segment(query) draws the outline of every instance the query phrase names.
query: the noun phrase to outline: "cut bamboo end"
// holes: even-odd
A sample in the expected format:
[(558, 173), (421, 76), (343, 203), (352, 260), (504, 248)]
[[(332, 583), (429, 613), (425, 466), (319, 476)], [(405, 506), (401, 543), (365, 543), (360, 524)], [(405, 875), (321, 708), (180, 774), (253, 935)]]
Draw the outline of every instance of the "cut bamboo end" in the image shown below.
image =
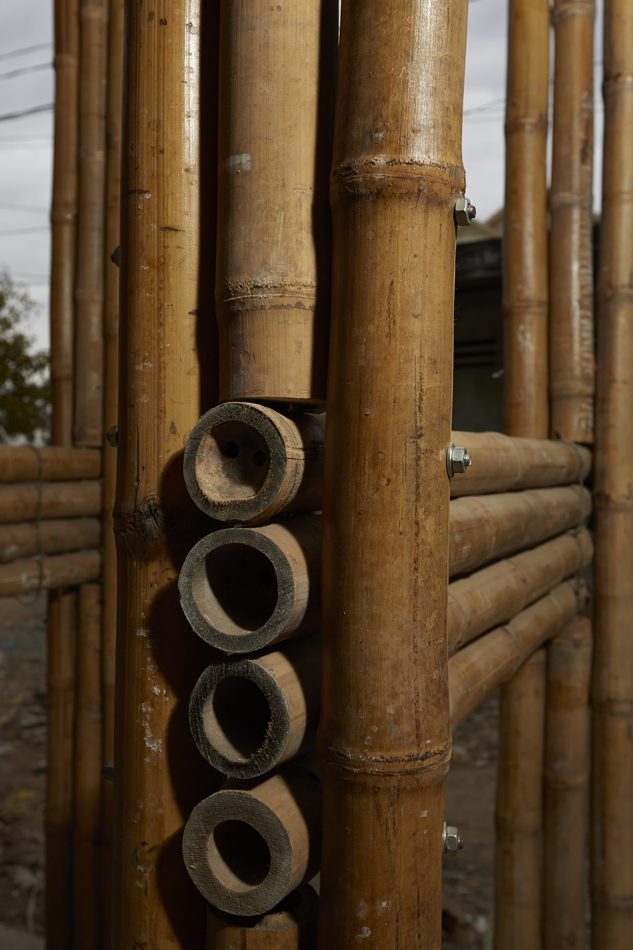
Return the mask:
[(290, 768), (250, 790), (222, 790), (202, 801), (192, 812), (184, 830), (183, 853), (187, 869), (195, 885), (211, 905), (232, 915), (249, 916), (268, 913), (295, 888), (310, 878), (317, 867), (320, 791), (319, 782), (304, 769)]
[(96, 479), (101, 473), (101, 451), (93, 449), (69, 448), (54, 446), (38, 448), (34, 446), (17, 446), (1, 445), (0, 450), (0, 483), (29, 482), (37, 481), (44, 482), (79, 479)]
[(0, 596), (12, 596), (38, 590), (51, 590), (75, 586), (100, 579), (101, 556), (99, 551), (81, 551), (64, 554), (18, 560), (0, 566)]
[(184, 476), (191, 497), (202, 511), (219, 521), (262, 522), (283, 511), (320, 509), (325, 425), (325, 415), (316, 413), (296, 413), (289, 417), (264, 406), (233, 402), (221, 405), (207, 412), (195, 426), (187, 442), (184, 459)]
[(96, 481), (0, 484), (0, 524), (11, 524), (40, 519), (75, 517), (87, 517), (99, 515), (101, 510), (101, 483)]
[(77, 518), (75, 519), (54, 520), (7, 525), (0, 525), (0, 564), (41, 554), (48, 554), (95, 549), (100, 544), (101, 526), (97, 518)]
[(248, 918), (237, 920), (231, 917), (227, 918), (209, 908), (207, 919), (207, 937), (206, 950), (235, 950), (239, 946), (240, 950), (316, 950), (317, 936), (318, 895), (309, 885), (291, 893), (275, 910), (259, 919)]
[(213, 646), (227, 652), (251, 652), (296, 634), (313, 632), (318, 621), (318, 602), (320, 587), (320, 517), (315, 515), (294, 519), (286, 525), (276, 524), (258, 528), (228, 527), (205, 537), (192, 548), (182, 567), (179, 580), (180, 599), (185, 614), (195, 633)]
[(309, 639), (256, 659), (245, 659), (208, 667), (200, 677), (192, 694), (189, 709), (190, 728), (198, 749), (208, 762), (225, 775), (237, 778), (254, 778), (262, 775), (295, 756), (312, 744), (318, 716), (319, 698), (319, 640)]

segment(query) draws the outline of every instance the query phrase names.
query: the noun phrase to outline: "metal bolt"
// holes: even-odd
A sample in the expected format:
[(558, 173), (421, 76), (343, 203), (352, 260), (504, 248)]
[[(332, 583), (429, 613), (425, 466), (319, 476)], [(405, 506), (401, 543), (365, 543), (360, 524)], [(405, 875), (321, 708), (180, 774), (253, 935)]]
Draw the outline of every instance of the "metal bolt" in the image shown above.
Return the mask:
[(104, 764), (102, 771), (102, 776), (106, 781), (110, 782), (114, 782), (114, 761), (109, 762)]
[(448, 475), (450, 479), (457, 473), (464, 473), (467, 469), (473, 463), (466, 447), (457, 447), (454, 443), (450, 443), (447, 450), (446, 461)]
[(444, 849), (445, 853), (453, 855), (464, 848), (464, 843), (460, 835), (457, 827), (448, 825), (444, 822), (442, 836)]
[(105, 435), (106, 440), (111, 447), (117, 448), (118, 444), (118, 426), (115, 425), (108, 429)]
[(113, 251), (110, 257), (110, 259), (115, 266), (120, 267), (121, 259), (121, 249), (119, 244)]
[(455, 218), (458, 226), (469, 226), (476, 217), (476, 208), (466, 196), (461, 196), (456, 200), (455, 209)]

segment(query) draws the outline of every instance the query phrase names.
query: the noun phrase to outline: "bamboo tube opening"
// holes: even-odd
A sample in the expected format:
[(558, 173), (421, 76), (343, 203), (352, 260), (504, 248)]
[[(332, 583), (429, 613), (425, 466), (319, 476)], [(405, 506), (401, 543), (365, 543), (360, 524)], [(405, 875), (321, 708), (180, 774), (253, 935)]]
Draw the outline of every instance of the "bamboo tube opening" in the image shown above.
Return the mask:
[(234, 675), (219, 681), (205, 702), (202, 713), (202, 722), (206, 736), (213, 741), (219, 753), (230, 761), (238, 763), (246, 762), (264, 744), (271, 719), (271, 711), (270, 704), (265, 693), (256, 682), (243, 676)]
[(241, 892), (251, 890), (261, 884), (270, 873), (271, 863), (271, 853), (265, 838), (250, 824), (237, 820), (227, 820), (216, 826), (208, 841), (208, 861), (220, 883), (229, 890)]
[(204, 491), (235, 501), (245, 501), (254, 497), (262, 488), (270, 467), (270, 453), (265, 441), (258, 432), (249, 426), (237, 423), (224, 423), (214, 428), (200, 440), (195, 469), (198, 482)]
[(196, 601), (202, 614), (211, 625), (231, 634), (254, 631), (265, 625), (273, 615), (278, 599), (278, 579), (274, 568), (264, 552), (248, 544), (233, 543), (211, 550), (198, 565), (193, 576), (193, 588)]

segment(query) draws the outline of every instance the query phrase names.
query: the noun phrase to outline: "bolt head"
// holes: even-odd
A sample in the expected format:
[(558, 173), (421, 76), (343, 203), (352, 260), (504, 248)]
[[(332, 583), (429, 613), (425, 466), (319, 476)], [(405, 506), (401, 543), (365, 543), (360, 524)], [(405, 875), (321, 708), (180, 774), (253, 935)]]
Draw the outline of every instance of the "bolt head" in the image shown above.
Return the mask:
[(467, 448), (457, 446), (452, 442), (448, 447), (446, 459), (448, 473), (451, 478), (458, 473), (464, 473), (473, 462), (468, 452)]
[(459, 196), (455, 205), (455, 218), (458, 226), (469, 226), (476, 217), (476, 210), (475, 206), (471, 204), (470, 200), (465, 196)]
[(447, 853), (454, 854), (463, 849), (463, 840), (462, 840), (457, 827), (446, 825), (444, 833), (444, 848)]

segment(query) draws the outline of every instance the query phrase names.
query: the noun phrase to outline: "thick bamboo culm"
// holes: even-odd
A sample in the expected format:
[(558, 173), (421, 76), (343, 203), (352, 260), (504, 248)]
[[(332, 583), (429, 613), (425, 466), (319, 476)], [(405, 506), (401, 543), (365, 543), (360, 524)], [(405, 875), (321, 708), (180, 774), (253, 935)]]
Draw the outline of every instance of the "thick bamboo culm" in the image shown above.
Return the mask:
[(590, 722), (589, 699), (591, 674), (592, 636), (591, 620), (579, 616), (549, 643), (547, 654), (547, 681), (544, 786), (544, 873), (543, 945), (546, 950), (558, 950), (562, 947), (573, 947), (584, 950), (588, 947), (587, 914), (588, 880), (587, 848), (588, 844), (590, 762)]
[(312, 887), (306, 886), (294, 892), (271, 913), (260, 918), (235, 918), (222, 915), (210, 908), (207, 917), (207, 935), (206, 950), (280, 950), (316, 950), (317, 940), (318, 897)]
[(95, 479), (101, 475), (101, 453), (92, 449), (78, 449), (54, 445), (45, 447), (1, 445), (0, 450), (0, 483), (30, 482), (35, 481), (47, 482), (68, 480)]
[(593, 303), (592, 200), (593, 161), (593, 27), (595, 10), (593, 0), (555, 0), (553, 14), (555, 45), (552, 178), (550, 193), (551, 223), (550, 254), (550, 389), (551, 433), (556, 437), (586, 444), (593, 443), (595, 373)]
[(630, 554), (633, 547), (633, 502), (631, 496), (631, 472), (633, 468), (633, 332), (633, 298), (631, 294), (631, 261), (633, 254), (633, 163), (631, 159), (631, 129), (633, 125), (633, 8), (628, 0), (606, 0), (604, 7), (604, 84), (605, 117), (602, 214), (598, 301), (596, 440), (598, 465), (595, 477), (595, 538), (596, 546), (594, 634), (595, 640), (592, 697), (593, 720), (592, 917), (592, 945), (595, 950), (622, 950), (630, 946), (633, 923), (633, 665), (631, 661), (630, 623), (633, 612), (633, 578)]
[(212, 906), (233, 915), (250, 916), (268, 913), (295, 888), (309, 880), (318, 869), (320, 820), (320, 786), (318, 781), (303, 765), (293, 764), (250, 789), (224, 789), (202, 800), (193, 810), (186, 824), (183, 837), (183, 853), (186, 867), (196, 886)]
[(98, 916), (100, 876), (100, 823), (102, 774), (101, 751), (101, 698), (100, 675), (101, 611), (101, 584), (83, 584), (78, 591), (76, 702), (75, 728), (74, 795), (73, 824), (73, 895), (74, 945), (78, 948), (96, 948), (100, 946), (101, 923)]
[(116, 768), (112, 946), (125, 950), (138, 946), (170, 948), (204, 946), (205, 907), (188, 879), (176, 842), (185, 816), (206, 791), (196, 775), (199, 757), (177, 706), (192, 689), (201, 668), (175, 592), (176, 566), (193, 541), (190, 532), (192, 510), (181, 475), (183, 443), (199, 417), (200, 369), (196, 345), (198, 298), (200, 193), (199, 188), (200, 8), (199, 0), (172, 0), (167, 11), (126, 4), (121, 241), (120, 384), (117, 494), (115, 510), (118, 562), (118, 625), (115, 752)]
[[(325, 414), (300, 412), (286, 416), (268, 407), (233, 402), (213, 408), (201, 418), (187, 441), (184, 463), (185, 480), (192, 498), (205, 513), (219, 521), (261, 522), (281, 512), (321, 509), (325, 421)], [(591, 453), (583, 447), (544, 439), (513, 439), (498, 433), (475, 433), (453, 432), (450, 439), (458, 445), (467, 447), (473, 463), (467, 472), (451, 479), (451, 496), (458, 496), (552, 486), (583, 481), (591, 470)]]
[(72, 446), (73, 421), (74, 305), (78, 187), (77, 177), (79, 37), (78, 0), (55, 0), (54, 9), (55, 39), (55, 106), (53, 191), (51, 213), (51, 273), (50, 296), (51, 363), (52, 441), (56, 446)]
[[(220, 398), (325, 402), (330, 243), (329, 238), (328, 181), (336, 69), (337, 3), (333, 0), (297, 0), (292, 6), (248, 1), (237, 4), (224, 0), (220, 5), (219, 140), (218, 230), (216, 295), (220, 340)], [(275, 114), (275, 134), (271, 134), (269, 115)]]
[[(467, 3), (460, 0), (393, 0), (379, 4), (343, 2), (331, 195), (333, 214), (334, 252), (323, 546), (322, 707), (318, 741), (323, 763), (323, 846), (319, 945), (328, 950), (346, 950), (368, 935), (383, 949), (439, 945), (441, 930), (442, 825), (444, 818), (444, 780), (450, 757), (446, 642), (449, 494), (444, 455), (450, 436), (455, 241), (454, 206), (465, 184), (460, 153)], [(372, 842), (370, 854), (359, 842)]]
[(506, 171), (503, 255), (504, 287), (503, 292), (504, 330), (505, 430), (509, 435), (545, 439), (549, 434), (548, 387), (548, 293), (546, 152), (548, 116), (550, 17), (549, 0), (510, 0), (506, 113)]
[(208, 535), (195, 545), (187, 556), (180, 573), (179, 588), (183, 611), (196, 633), (213, 646), (228, 652), (251, 652), (290, 636), (314, 632), (319, 622), (320, 605), (319, 600), (320, 588), (321, 516), (307, 515), (285, 523), (256, 527), (236, 527), (223, 529)]
[(77, 249), (74, 392), (74, 441), (77, 446), (101, 447), (103, 435), (103, 262), (105, 175), (105, 141), (107, 33), (107, 0), (79, 0), (80, 42), (81, 48), (79, 86), (79, 132)]
[(95, 518), (72, 518), (63, 520), (35, 521), (10, 525), (0, 525), (0, 564), (41, 554), (48, 554), (95, 549), (100, 545), (101, 530), (100, 521)]
[(46, 943), (48, 950), (69, 950), (72, 946), (72, 845), (74, 782), (74, 747), (76, 659), (76, 630), (77, 614), (75, 593), (55, 592), (49, 596), (48, 613), (47, 673), (47, 750), (46, 827), (46, 877), (45, 900)]
[(99, 515), (101, 511), (101, 482), (94, 480), (77, 482), (29, 483), (0, 484), (0, 524), (14, 524), (31, 521), (78, 517), (89, 517)]
[(17, 560), (0, 565), (0, 596), (15, 596), (32, 591), (59, 589), (98, 580), (101, 569), (101, 553), (97, 550), (83, 550), (68, 553)]

